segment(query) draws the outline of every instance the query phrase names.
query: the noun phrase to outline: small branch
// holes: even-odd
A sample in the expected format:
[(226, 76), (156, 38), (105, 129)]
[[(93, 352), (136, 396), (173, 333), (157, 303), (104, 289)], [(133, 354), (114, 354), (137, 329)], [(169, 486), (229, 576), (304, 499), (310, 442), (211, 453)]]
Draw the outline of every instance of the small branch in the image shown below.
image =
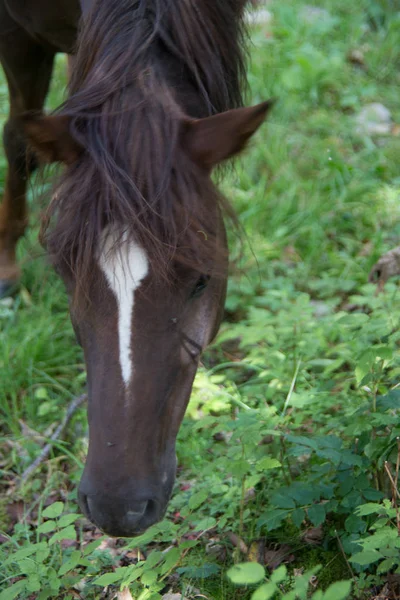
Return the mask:
[(291, 399), (295, 386), (301, 363), (301, 359), (300, 358), (297, 362), (295, 372), (291, 382), (290, 388), (285, 401), (282, 413), (282, 417), (285, 416), (286, 411)]
[(396, 438), (397, 444), (398, 453), (397, 454), (396, 467), (395, 486), (396, 489), (398, 489), (398, 481), (400, 466), (400, 438), (398, 437)]
[(396, 487), (394, 480), (387, 461), (385, 461), (384, 466), (386, 472), (389, 478), (392, 488), (392, 492), (394, 497), (400, 498), (400, 494), (397, 488)]
[(37, 458), (25, 470), (22, 474), (20, 480), (20, 485), (26, 481), (39, 466), (44, 461), (48, 458), (53, 447), (54, 442), (58, 439), (68, 424), (73, 415), (76, 411), (83, 403), (87, 398), (86, 394), (85, 394), (73, 399), (68, 406), (65, 416), (51, 437), (50, 442), (45, 445)]
[(392, 489), (392, 504), (395, 508), (396, 512), (396, 519), (398, 534), (400, 537), (400, 517), (399, 508), (397, 500), (399, 497), (399, 493), (397, 488), (398, 470), (398, 460), (397, 460), (395, 481), (393, 478), (388, 462), (386, 460), (384, 465), (386, 472), (390, 480), (391, 485)]
[(358, 591), (359, 592), (361, 591), (360, 590), (355, 576), (344, 549), (342, 543), (338, 534), (337, 530), (335, 528), (335, 533), (339, 547), (343, 557), (344, 558), (351, 576), (354, 584)]

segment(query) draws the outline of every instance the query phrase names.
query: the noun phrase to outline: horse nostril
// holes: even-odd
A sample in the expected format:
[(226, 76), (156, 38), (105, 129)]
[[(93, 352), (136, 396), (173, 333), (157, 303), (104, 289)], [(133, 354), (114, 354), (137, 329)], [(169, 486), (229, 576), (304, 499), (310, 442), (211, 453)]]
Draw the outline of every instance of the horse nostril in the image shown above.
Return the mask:
[(137, 529), (146, 512), (147, 507), (149, 503), (146, 501), (135, 507), (135, 510), (128, 510), (123, 517), (121, 524), (128, 530), (133, 530)]
[(81, 508), (84, 510), (85, 515), (98, 527), (104, 532), (115, 537), (131, 537), (142, 532), (152, 524), (158, 520), (156, 503), (150, 500), (141, 502), (124, 508), (117, 501), (104, 504), (95, 497), (85, 496), (83, 493), (80, 497)]
[(159, 512), (159, 508), (157, 504), (154, 500), (149, 500), (146, 507), (145, 512), (145, 516), (148, 521), (152, 521), (152, 520), (156, 521), (158, 517)]

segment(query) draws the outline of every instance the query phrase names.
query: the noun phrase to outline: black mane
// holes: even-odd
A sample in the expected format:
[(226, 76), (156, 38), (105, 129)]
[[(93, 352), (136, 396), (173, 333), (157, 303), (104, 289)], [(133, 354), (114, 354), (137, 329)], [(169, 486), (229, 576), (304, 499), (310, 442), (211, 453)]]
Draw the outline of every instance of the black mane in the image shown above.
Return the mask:
[[(78, 283), (87, 284), (94, 253), (105, 225), (115, 223), (133, 236), (148, 252), (152, 262), (159, 272), (166, 272), (172, 260), (188, 262), (200, 270), (215, 251), (210, 242), (217, 233), (210, 230), (206, 217), (210, 202), (220, 203), (221, 199), (214, 186), (187, 157), (180, 144), (180, 133), (185, 119), (206, 116), (242, 105), (241, 90), (244, 79), (243, 33), (238, 0), (96, 0), (81, 27), (68, 99), (59, 112), (70, 117), (71, 132), (84, 148), (82, 158), (67, 169), (59, 182), (42, 227), (42, 237), (56, 263), (65, 262), (73, 269)], [(199, 243), (199, 231), (201, 240), (208, 239), (209, 244)]]

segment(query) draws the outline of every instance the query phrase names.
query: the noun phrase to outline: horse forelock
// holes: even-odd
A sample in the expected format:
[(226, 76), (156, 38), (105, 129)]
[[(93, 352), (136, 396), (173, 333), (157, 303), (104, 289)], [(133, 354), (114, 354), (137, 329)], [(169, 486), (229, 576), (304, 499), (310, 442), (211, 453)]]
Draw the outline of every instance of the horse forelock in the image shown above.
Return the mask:
[(165, 277), (173, 261), (180, 261), (200, 270), (206, 270), (216, 254), (217, 241), (216, 224), (210, 222), (210, 203), (225, 204), (216, 189), (186, 155), (180, 144), (180, 133), (184, 116), (201, 117), (241, 105), (240, 91), (243, 73), (242, 32), (235, 0), (107, 0), (96, 0), (80, 30), (74, 73), (70, 85), (70, 96), (61, 109), (71, 119), (71, 132), (85, 150), (80, 160), (66, 170), (59, 184), (60, 193), (54, 197), (43, 225), (44, 239), (56, 262), (68, 262), (80, 287), (89, 285), (93, 258), (101, 241), (102, 231), (111, 224), (117, 224), (122, 239), (130, 235), (146, 251), (153, 269)]

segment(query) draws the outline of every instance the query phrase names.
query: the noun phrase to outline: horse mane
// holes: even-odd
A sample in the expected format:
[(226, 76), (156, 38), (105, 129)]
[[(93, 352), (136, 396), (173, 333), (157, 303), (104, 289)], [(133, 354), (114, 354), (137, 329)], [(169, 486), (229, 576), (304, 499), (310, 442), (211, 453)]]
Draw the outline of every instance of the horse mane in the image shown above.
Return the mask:
[(70, 132), (84, 149), (80, 160), (68, 167), (57, 183), (55, 193), (43, 220), (41, 237), (55, 263), (64, 263), (73, 270), (78, 286), (88, 286), (94, 257), (105, 226), (116, 223), (122, 236), (131, 235), (147, 252), (156, 272), (166, 275), (173, 261), (187, 263), (201, 272), (215, 256), (218, 233), (209, 223), (210, 203), (227, 208), (226, 203), (211, 182), (187, 156), (179, 143), (183, 119), (204, 117), (242, 105), (241, 89), (245, 80), (243, 30), (239, 10), (240, 0), (95, 0), (80, 29), (73, 73), (69, 87), (69, 97), (58, 112), (70, 118)]

